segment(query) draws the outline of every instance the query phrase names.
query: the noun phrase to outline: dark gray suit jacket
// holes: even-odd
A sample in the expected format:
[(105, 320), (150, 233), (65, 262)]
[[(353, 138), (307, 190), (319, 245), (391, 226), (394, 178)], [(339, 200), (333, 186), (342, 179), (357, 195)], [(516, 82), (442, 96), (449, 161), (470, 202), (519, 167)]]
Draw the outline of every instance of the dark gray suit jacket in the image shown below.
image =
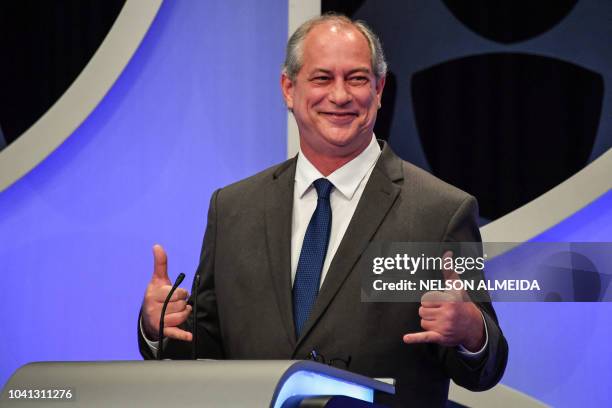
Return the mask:
[[(351, 358), (350, 370), (372, 377), (391, 377), (397, 379), (397, 394), (393, 401), (383, 402), (401, 406), (443, 406), (448, 396), (449, 378), (471, 390), (484, 390), (496, 384), (502, 376), (507, 360), (508, 347), (490, 303), (478, 304), (484, 314), (489, 335), (489, 342), (485, 357), (476, 362), (464, 360), (455, 349), (432, 344), (406, 345), (401, 339), (405, 333), (422, 331), (418, 314), (419, 303), (361, 303), (360, 298), (361, 277), (354, 269), (370, 241), (420, 242), (481, 241), (476, 221), (477, 205), (474, 198), (399, 158), (384, 144), (381, 156), (372, 173), (348, 228), (332, 262), (313, 309), (300, 338), (296, 338), (292, 313), (290, 246), (295, 158), (215, 192), (211, 200), (199, 271), (202, 275), (198, 301), (198, 358), (254, 359), (303, 359), (314, 347), (327, 358)], [(190, 358), (190, 344), (179, 341), (169, 341), (165, 353), (169, 358)], [(140, 350), (144, 358), (152, 358), (150, 350), (139, 333)], [(190, 330), (192, 326), (191, 318), (184, 327)]]

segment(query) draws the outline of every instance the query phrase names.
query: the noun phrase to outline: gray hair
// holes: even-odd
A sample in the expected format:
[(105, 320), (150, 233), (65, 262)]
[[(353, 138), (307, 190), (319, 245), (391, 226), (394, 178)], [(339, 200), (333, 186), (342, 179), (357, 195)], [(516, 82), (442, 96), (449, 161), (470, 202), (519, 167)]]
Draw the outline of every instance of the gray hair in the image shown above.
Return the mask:
[(369, 46), (371, 57), (371, 65), (377, 80), (387, 75), (387, 65), (381, 43), (379, 38), (365, 22), (359, 20), (355, 21), (341, 14), (331, 12), (308, 20), (301, 25), (291, 36), (287, 44), (285, 60), (283, 66), (283, 72), (288, 76), (291, 81), (295, 81), (297, 75), (303, 64), (302, 58), (303, 54), (302, 46), (306, 35), (316, 26), (328, 22), (335, 22), (342, 25), (346, 25), (354, 27), (363, 34), (367, 41)]

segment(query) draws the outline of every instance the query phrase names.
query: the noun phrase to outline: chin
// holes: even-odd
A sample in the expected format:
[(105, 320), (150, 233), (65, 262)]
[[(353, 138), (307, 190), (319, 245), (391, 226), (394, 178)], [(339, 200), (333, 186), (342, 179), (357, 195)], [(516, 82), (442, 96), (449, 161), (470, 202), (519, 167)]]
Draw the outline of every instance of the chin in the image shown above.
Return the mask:
[(359, 138), (352, 129), (332, 129), (334, 130), (329, 130), (323, 133), (325, 139), (328, 143), (333, 144), (339, 146), (345, 146), (350, 144)]
[(355, 138), (347, 137), (328, 137), (324, 139), (328, 142), (327, 143), (336, 147), (343, 147), (350, 146), (355, 140)]

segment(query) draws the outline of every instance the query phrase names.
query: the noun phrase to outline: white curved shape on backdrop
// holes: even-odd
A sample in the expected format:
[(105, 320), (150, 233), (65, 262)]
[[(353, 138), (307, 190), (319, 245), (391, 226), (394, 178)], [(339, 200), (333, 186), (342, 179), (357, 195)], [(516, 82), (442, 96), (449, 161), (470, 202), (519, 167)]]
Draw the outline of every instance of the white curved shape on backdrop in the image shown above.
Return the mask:
[(100, 46), (83, 70), (62, 96), (28, 129), (16, 140), (0, 152), (0, 193), (40, 163), (69, 137), (83, 122), (107, 94), (138, 48), (158, 12), (163, 0), (127, 0), (112, 27)]
[[(311, 18), (321, 14), (321, 4), (320, 0), (288, 0), (288, 37), (292, 35), (295, 30), (304, 22)], [(295, 157), (299, 150), (299, 132), (294, 118), (292, 113), (288, 111), (287, 114), (287, 158)]]
[(588, 205), (607, 192), (612, 188), (612, 147), (583, 169), (557, 186), (521, 207), (481, 228), (483, 242), (525, 242), (544, 232)]

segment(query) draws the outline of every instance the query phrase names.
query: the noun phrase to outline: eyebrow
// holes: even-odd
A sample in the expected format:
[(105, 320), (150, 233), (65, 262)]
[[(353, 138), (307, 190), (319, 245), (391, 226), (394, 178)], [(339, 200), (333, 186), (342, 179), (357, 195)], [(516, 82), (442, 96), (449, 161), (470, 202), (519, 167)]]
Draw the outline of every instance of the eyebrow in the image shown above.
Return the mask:
[[(348, 74), (349, 75), (359, 72), (368, 74), (372, 73), (370, 69), (365, 67), (361, 67), (359, 68), (355, 68), (349, 71)], [(315, 68), (311, 73), (311, 75), (321, 72), (322, 73), (328, 74), (332, 74), (333, 73), (331, 70), (323, 68)]]

